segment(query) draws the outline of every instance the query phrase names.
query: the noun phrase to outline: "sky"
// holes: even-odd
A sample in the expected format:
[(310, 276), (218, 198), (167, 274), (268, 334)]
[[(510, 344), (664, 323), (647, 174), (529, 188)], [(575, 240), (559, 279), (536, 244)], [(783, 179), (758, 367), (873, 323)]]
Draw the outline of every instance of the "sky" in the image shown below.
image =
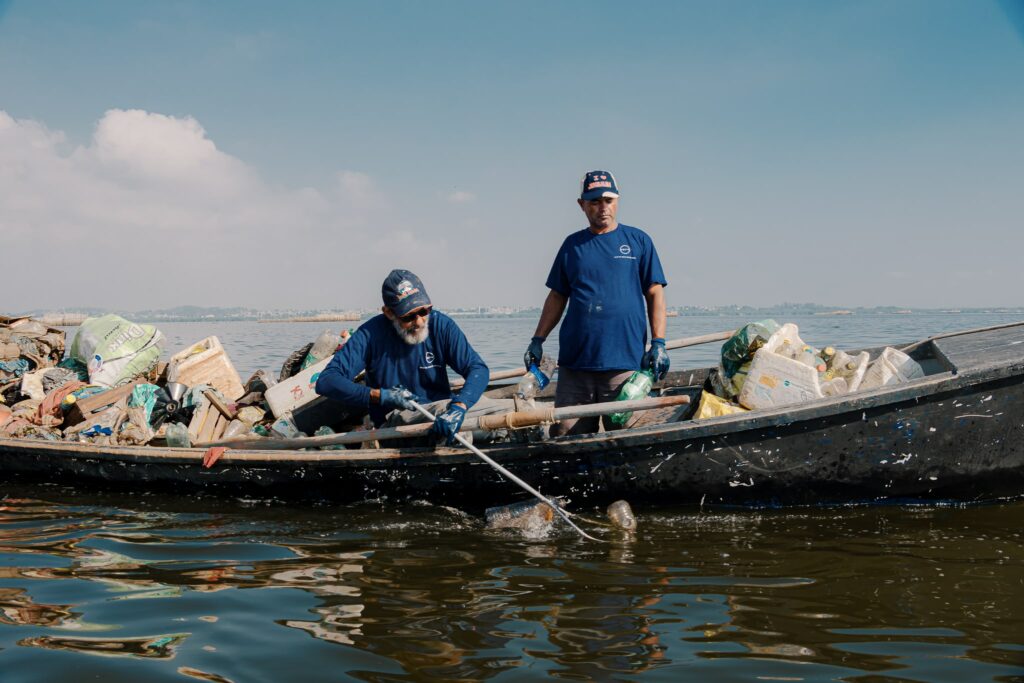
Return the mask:
[(807, 301), (840, 307), (891, 305), (940, 308), (1024, 306), (1024, 0), (622, 2), (276, 2), (0, 1), (0, 312), (93, 307), (124, 311), (190, 305), (304, 309), (362, 309), (380, 306), (380, 284), (393, 267), (413, 270), (439, 307), (541, 305), (547, 273), (562, 239), (587, 225), (575, 201), (583, 172), (597, 168), (613, 171), (621, 192), (619, 219), (652, 235), (666, 274), (668, 306), (764, 305)]

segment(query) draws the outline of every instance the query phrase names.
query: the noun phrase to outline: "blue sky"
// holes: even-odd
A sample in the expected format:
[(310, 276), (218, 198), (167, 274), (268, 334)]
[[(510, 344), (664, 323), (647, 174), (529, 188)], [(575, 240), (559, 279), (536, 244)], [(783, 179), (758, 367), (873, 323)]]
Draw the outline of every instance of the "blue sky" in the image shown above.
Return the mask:
[[(552, 257), (564, 236), (585, 225), (574, 201), (580, 175), (589, 168), (611, 168), (622, 189), (620, 220), (651, 233), (667, 273), (669, 306), (812, 301), (840, 306), (887, 305), (946, 307), (1020, 305), (1024, 162), (1024, 12), (1019, 1), (618, 3), (606, 2), (437, 3), (49, 2), (0, 2), (0, 222), (18, 284), (10, 309), (91, 305), (123, 309), (194, 304), (282, 307), (368, 307), (378, 305), (380, 282), (393, 266), (415, 270), (439, 305), (540, 305)], [(153, 285), (169, 263), (188, 275), (174, 288)], [(80, 264), (39, 280), (40, 259)]]

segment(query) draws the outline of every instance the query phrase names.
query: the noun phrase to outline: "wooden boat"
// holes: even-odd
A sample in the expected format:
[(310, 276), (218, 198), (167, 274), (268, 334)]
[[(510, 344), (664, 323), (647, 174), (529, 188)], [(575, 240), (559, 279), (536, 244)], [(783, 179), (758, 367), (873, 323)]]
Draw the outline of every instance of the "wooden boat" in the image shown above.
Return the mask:
[[(576, 509), (624, 498), (640, 508), (658, 504), (772, 506), (925, 501), (988, 501), (1024, 495), (1024, 322), (933, 337), (904, 348), (925, 368), (926, 376), (908, 383), (776, 409), (695, 421), (687, 414), (647, 415), (640, 425), (623, 431), (487, 446), (489, 455), (548, 496), (566, 496)], [(82, 486), (160, 487), (176, 491), (203, 490), (273, 497), (312, 497), (344, 502), (375, 500), (390, 502), (421, 500), (473, 509), (520, 500), (525, 494), (464, 448), (389, 448), (354, 450), (281, 451), (229, 450), (211, 469), (202, 467), (203, 450), (144, 447), (99, 447), (75, 443), (4, 439), (0, 441), (0, 467), (6, 475)], [(663, 393), (692, 395), (691, 414), (709, 369), (674, 372), (660, 386)]]

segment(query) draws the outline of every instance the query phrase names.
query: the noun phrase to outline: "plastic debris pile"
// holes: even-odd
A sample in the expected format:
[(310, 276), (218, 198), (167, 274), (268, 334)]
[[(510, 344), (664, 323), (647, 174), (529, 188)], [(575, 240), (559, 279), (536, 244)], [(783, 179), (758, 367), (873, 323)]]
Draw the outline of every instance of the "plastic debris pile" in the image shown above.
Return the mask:
[[(313, 391), (318, 374), (350, 336), (348, 329), (336, 334), (328, 330), (287, 359), (278, 378), (260, 369), (244, 385), (219, 339), (213, 336), (197, 341), (160, 362), (166, 338), (155, 326), (131, 322), (115, 314), (85, 319), (78, 330), (65, 359), (65, 332), (29, 318), (0, 318), (0, 436), (90, 443), (100, 445), (165, 445), (178, 448), (238, 436), (301, 436), (334, 426), (347, 416)], [(276, 402), (274, 388), (283, 386), (288, 399)]]
[(818, 399), (874, 389), (923, 377), (924, 372), (920, 364), (898, 349), (887, 347), (873, 360), (866, 351), (853, 355), (829, 346), (820, 349), (807, 344), (800, 336), (798, 326), (792, 323), (781, 325), (771, 319), (748, 324), (738, 330), (722, 347), (720, 366), (713, 372), (706, 385), (695, 417), (699, 419), (799, 404)]

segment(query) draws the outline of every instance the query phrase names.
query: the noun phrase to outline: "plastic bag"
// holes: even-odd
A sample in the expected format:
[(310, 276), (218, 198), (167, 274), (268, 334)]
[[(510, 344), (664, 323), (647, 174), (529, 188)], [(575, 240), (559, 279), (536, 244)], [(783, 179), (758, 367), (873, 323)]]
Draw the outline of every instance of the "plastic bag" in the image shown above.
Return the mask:
[(88, 318), (81, 324), (72, 344), (70, 356), (87, 365), (90, 383), (110, 387), (115, 387), (128, 382), (135, 377), (149, 372), (159, 361), (164, 342), (164, 335), (152, 325), (142, 325), (130, 322), (119, 316), (113, 314), (95, 318)]
[(778, 323), (770, 318), (762, 321), (750, 323), (741, 328), (723, 344), (721, 352), (721, 362), (725, 379), (729, 380), (745, 364), (750, 362), (755, 354), (779, 328)]

